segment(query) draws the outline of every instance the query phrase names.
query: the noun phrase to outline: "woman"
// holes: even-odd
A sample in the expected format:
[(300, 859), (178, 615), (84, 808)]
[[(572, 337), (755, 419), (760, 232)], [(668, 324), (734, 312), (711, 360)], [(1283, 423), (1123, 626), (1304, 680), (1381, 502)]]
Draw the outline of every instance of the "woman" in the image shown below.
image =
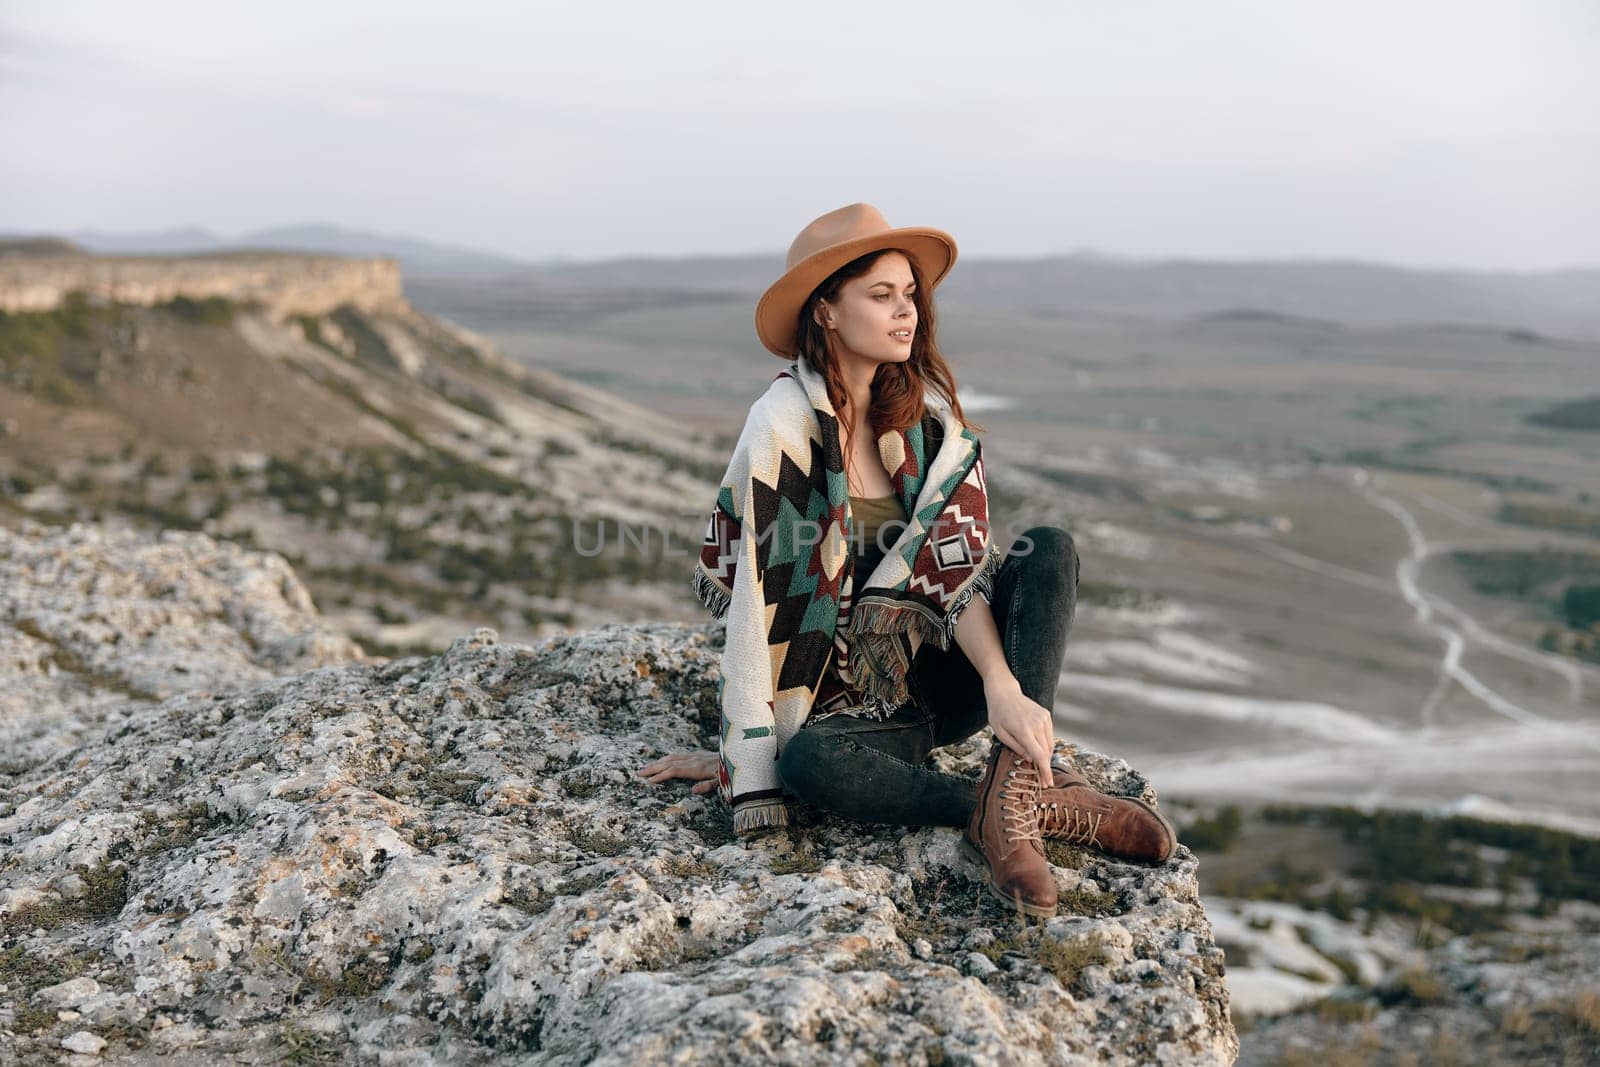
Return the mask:
[[(717, 498), (693, 582), (698, 597), (729, 625), (718, 690), (723, 709), (720, 752), (669, 754), (638, 771), (650, 783), (688, 777), (695, 793), (721, 792), (741, 833), (788, 823), (791, 799), (864, 822), (959, 826), (993, 893), (1031, 915), (1053, 915), (1057, 892), (1040, 838), (1065, 837), (1127, 857), (1164, 861), (1176, 843), (1169, 824), (1142, 802), (1095, 792), (1055, 751), (1051, 709), (1075, 606), (1079, 561), (1069, 534), (1054, 526), (1033, 527), (1002, 553), (990, 544), (981, 445), (960, 404), (953, 375), (937, 349), (931, 292), (956, 260), (955, 241), (939, 229), (891, 227), (871, 205), (854, 204), (814, 219), (790, 246), (786, 270), (756, 305), (756, 329), (764, 345), (788, 364), (752, 407)], [(968, 738), (987, 725), (995, 737), (982, 781), (951, 777), (923, 765), (930, 749)], [(975, 595), (987, 610), (966, 610)]]

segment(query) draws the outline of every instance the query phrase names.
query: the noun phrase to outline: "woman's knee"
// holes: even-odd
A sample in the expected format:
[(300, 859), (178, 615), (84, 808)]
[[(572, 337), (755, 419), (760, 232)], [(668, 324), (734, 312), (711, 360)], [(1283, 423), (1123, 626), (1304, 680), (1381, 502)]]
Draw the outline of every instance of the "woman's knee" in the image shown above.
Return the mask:
[(1061, 527), (1050, 525), (1039, 525), (1024, 530), (1013, 545), (1013, 551), (1028, 558), (1030, 569), (1048, 569), (1063, 574), (1070, 585), (1076, 586), (1079, 570), (1079, 561), (1072, 535)]
[(777, 768), (780, 779), (786, 788), (801, 799), (814, 803), (821, 797), (831, 777), (828, 773), (829, 764), (837, 761), (830, 758), (830, 750), (837, 748), (839, 737), (811, 730), (801, 729), (792, 736), (779, 755)]

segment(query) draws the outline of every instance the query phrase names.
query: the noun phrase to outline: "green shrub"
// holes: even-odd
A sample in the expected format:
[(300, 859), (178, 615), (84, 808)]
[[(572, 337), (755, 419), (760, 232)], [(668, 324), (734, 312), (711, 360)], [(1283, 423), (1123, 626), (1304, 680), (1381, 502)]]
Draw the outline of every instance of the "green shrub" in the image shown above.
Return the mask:
[(1536, 594), (1546, 585), (1565, 579), (1600, 573), (1600, 553), (1556, 550), (1541, 548), (1535, 551), (1519, 551), (1453, 552), (1450, 558), (1475, 590), (1486, 595), (1526, 597)]
[(337, 354), (341, 354), (329, 343), (322, 336), (320, 319), (313, 315), (295, 315), (294, 319), (301, 327), (304, 338), (310, 343), (315, 344)]
[[(1366, 853), (1356, 873), (1371, 884), (1364, 905), (1381, 911), (1427, 918), (1461, 932), (1500, 925), (1502, 910), (1455, 903), (1426, 895), (1424, 888), (1431, 884), (1470, 887), (1495, 886), (1503, 891), (1520, 876), (1532, 879), (1548, 907), (1572, 898), (1600, 903), (1600, 840), (1545, 827), (1507, 823), (1461, 816), (1440, 817), (1421, 812), (1385, 810), (1368, 813), (1351, 808), (1271, 806), (1262, 809), (1262, 818), (1271, 822), (1323, 825), (1340, 830), (1348, 841)], [(1493, 872), (1483, 860), (1480, 845), (1506, 851), (1510, 857)]]
[(1563, 403), (1526, 416), (1525, 421), (1533, 425), (1565, 430), (1600, 431), (1600, 397), (1591, 397)]
[(1568, 625), (1576, 629), (1586, 629), (1600, 622), (1600, 585), (1575, 585), (1568, 588), (1563, 596), (1561, 612)]
[(61, 406), (71, 406), (82, 400), (82, 392), (72, 381), (59, 375), (51, 375), (40, 380), (34, 391), (44, 401)]
[(1379, 999), (1387, 1006), (1406, 1005), (1426, 1006), (1439, 1004), (1447, 999), (1447, 991), (1438, 976), (1419, 968), (1411, 968), (1397, 975), (1378, 990)]
[(188, 322), (205, 325), (226, 325), (232, 322), (236, 310), (233, 302), (224, 297), (213, 296), (197, 299), (181, 295), (156, 307)]
[(85, 344), (69, 345), (71, 341), (84, 341), (95, 337), (100, 318), (114, 321), (118, 313), (117, 308), (97, 309), (82, 291), (75, 290), (65, 295), (57, 307), (48, 311), (13, 313), (0, 311), (0, 380), (48, 402), (63, 405), (74, 404), (81, 399), (83, 389), (93, 383), (84, 360), (70, 358), (75, 354), (81, 357), (88, 348)]
[(1503, 522), (1540, 528), (1573, 532), (1584, 535), (1600, 536), (1600, 514), (1559, 504), (1506, 503), (1500, 507), (1498, 518)]
[(1180, 827), (1179, 838), (1190, 848), (1197, 851), (1225, 852), (1237, 841), (1242, 824), (1242, 817), (1237, 805), (1223, 805), (1212, 817), (1200, 817)]

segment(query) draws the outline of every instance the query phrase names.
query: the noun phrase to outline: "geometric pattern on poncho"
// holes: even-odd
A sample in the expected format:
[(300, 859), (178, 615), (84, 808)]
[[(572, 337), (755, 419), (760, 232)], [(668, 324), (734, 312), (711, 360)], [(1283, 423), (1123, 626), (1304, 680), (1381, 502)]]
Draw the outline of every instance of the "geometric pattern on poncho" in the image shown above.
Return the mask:
[(854, 710), (874, 717), (888, 714), (907, 700), (909, 666), (923, 640), (948, 649), (958, 616), (975, 593), (989, 598), (1001, 554), (991, 546), (980, 440), (958, 421), (945, 401), (930, 389), (920, 422), (876, 437), (879, 454), (908, 522), (870, 575), (856, 576), (848, 535), (851, 518), (837, 419), (820, 375), (798, 360), (779, 373), (752, 408), (708, 521), (692, 581), (696, 596), (718, 617), (729, 615), (729, 637), (719, 694), (723, 709), (721, 789), (735, 809), (736, 827), (784, 822), (781, 784), (774, 768), (777, 753), (808, 716), (829, 663), (865, 705)]

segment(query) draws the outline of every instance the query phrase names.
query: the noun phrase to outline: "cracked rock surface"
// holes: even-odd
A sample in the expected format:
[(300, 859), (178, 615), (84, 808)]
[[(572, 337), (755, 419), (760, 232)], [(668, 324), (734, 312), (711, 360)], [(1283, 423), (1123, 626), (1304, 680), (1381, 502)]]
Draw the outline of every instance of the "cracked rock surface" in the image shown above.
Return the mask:
[[(132, 642), (136, 662), (57, 637), (103, 677), (140, 678), (155, 699), (100, 700), (116, 711), (0, 771), (0, 1062), (57, 1063), (66, 1051), (83, 1062), (642, 1063), (1221, 1063), (1237, 1055), (1218, 950), (1197, 895), (1194, 857), (1184, 848), (1164, 867), (1130, 865), (1050, 842), (1063, 904), (1056, 919), (1025, 921), (986, 894), (949, 828), (871, 827), (804, 810), (796, 827), (738, 841), (717, 798), (691, 795), (683, 780), (652, 787), (633, 772), (660, 753), (714, 746), (721, 625), (610, 626), (529, 646), (501, 644), (493, 630), (474, 630), (438, 656), (375, 663), (328, 644), (267, 557), (249, 553), (222, 566), (187, 568), (218, 583), (204, 607), (178, 603), (164, 634)], [(1123, 762), (1080, 751), (1079, 766), (1100, 788), (1154, 797), (1146, 781)], [(34, 685), (35, 715), (82, 718), (82, 706), (52, 709), (26, 658), (7, 658), (4, 686)], [(173, 648), (188, 648), (187, 668), (205, 683), (164, 692), (159, 669), (135, 672)], [(978, 777), (988, 735), (934, 753), (941, 770)], [(196, 534), (176, 546), (212, 560), (232, 554)], [(82, 618), (62, 591), (48, 617)], [(30, 715), (10, 708), (8, 730)]]

